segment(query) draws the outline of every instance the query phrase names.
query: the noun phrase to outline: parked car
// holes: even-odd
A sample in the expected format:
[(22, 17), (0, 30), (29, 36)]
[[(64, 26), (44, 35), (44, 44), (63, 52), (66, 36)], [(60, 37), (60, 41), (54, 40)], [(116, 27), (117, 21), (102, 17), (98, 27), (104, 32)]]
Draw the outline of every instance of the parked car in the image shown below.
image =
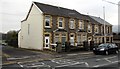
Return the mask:
[(112, 53), (118, 53), (119, 51), (118, 46), (116, 44), (112, 43), (103, 43), (105, 44), (101, 44), (96, 47), (93, 48), (93, 53), (96, 54), (104, 54), (108, 55)]

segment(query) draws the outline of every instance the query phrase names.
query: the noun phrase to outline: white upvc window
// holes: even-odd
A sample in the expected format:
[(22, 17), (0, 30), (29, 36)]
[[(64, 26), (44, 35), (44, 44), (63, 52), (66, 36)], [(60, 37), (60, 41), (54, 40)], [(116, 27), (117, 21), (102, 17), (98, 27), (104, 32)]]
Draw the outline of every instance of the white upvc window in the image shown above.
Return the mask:
[(75, 20), (74, 19), (70, 19), (69, 21), (69, 25), (70, 29), (74, 29), (75, 27)]
[(94, 37), (94, 42), (97, 43), (97, 37)]
[(110, 27), (108, 27), (108, 35), (110, 32)]
[(107, 32), (109, 35), (110, 29), (109, 28), (111, 27), (107, 27)]
[(101, 26), (101, 32), (103, 35), (103, 26)]
[(81, 42), (82, 38), (81, 40), (81, 34), (78, 34), (77, 37), (77, 43), (80, 44), (81, 44), (82, 40)]
[(91, 33), (92, 32), (92, 28), (90, 24), (88, 24), (88, 33)]
[(87, 37), (84, 33), (82, 36), (82, 41), (86, 41), (87, 39)]
[(98, 33), (99, 31), (98, 27), (99, 26), (95, 25), (95, 33)]
[(51, 17), (49, 16), (45, 16), (45, 26), (46, 28), (50, 28), (51, 26), (50, 27), (51, 23)]
[(84, 22), (81, 20), (79, 20), (79, 29), (84, 29)]
[(64, 24), (63, 23), (64, 21), (63, 17), (59, 17), (58, 20), (58, 28), (63, 29), (64, 28)]

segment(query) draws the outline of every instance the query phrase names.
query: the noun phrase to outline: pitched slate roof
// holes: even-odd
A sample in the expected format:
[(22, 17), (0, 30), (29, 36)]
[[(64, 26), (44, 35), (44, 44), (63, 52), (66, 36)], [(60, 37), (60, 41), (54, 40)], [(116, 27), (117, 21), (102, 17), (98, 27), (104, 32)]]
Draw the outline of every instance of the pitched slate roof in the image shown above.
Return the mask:
[(93, 24), (101, 24), (95, 20), (88, 15), (82, 14), (80, 15), (82, 15), (84, 20), (85, 20), (85, 19), (89, 21)]
[[(90, 16), (91, 18), (98, 22), (102, 24), (104, 24), (104, 20), (102, 18), (93, 16)], [(112, 25), (106, 21), (105, 20), (105, 25)]]
[(65, 8), (54, 6), (46, 4), (35, 2), (33, 3), (36, 4), (37, 7), (45, 14), (56, 15), (60, 16), (69, 17), (78, 18), (78, 19), (82, 18), (81, 14), (75, 10), (73, 10)]
[[(93, 16), (85, 15), (80, 13), (75, 10), (65, 8), (51, 5), (41, 3), (37, 2), (33, 2), (43, 13), (44, 14), (54, 15), (59, 16), (70, 17), (79, 19), (83, 20), (87, 20), (91, 22), (93, 24), (103, 24), (104, 22), (104, 20), (100, 18)], [(29, 11), (27, 16), (26, 19), (25, 19), (22, 21), (21, 22), (25, 21), (26, 20), (27, 20), (28, 15), (29, 17), (29, 12), (31, 12)], [(106, 24), (107, 25), (112, 25), (107, 22), (106, 23)], [(33, 5), (33, 3), (30, 9), (31, 10), (31, 9)]]

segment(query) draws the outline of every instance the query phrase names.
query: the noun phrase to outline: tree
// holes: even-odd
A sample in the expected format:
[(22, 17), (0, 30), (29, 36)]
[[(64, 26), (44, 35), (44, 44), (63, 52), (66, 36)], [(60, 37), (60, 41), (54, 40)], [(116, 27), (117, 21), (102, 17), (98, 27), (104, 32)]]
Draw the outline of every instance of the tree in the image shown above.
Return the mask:
[(11, 31), (8, 31), (6, 35), (6, 40), (7, 44), (14, 47), (18, 47), (18, 31), (13, 31), (15, 30)]

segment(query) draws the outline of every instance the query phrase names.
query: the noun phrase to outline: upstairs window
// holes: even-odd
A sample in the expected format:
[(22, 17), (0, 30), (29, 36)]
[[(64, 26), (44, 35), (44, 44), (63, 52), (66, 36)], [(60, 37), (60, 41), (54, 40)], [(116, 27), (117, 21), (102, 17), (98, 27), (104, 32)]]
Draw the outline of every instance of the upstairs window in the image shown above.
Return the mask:
[(95, 33), (98, 33), (98, 29), (99, 30), (97, 25), (95, 25)]
[(91, 33), (92, 31), (91, 25), (89, 23), (88, 25), (88, 33)]
[(84, 29), (84, 22), (81, 20), (79, 20), (79, 29)]
[(51, 20), (51, 17), (49, 16), (45, 16), (45, 26), (46, 28), (50, 28), (51, 22), (50, 18)]
[(103, 27), (102, 25), (101, 28), (101, 33), (104, 34)]
[(74, 19), (70, 19), (69, 24), (70, 29), (74, 29), (75, 27), (75, 20)]
[(58, 28), (59, 28), (63, 29), (64, 27), (63, 20), (65, 20), (61, 17), (59, 18), (58, 19)]

